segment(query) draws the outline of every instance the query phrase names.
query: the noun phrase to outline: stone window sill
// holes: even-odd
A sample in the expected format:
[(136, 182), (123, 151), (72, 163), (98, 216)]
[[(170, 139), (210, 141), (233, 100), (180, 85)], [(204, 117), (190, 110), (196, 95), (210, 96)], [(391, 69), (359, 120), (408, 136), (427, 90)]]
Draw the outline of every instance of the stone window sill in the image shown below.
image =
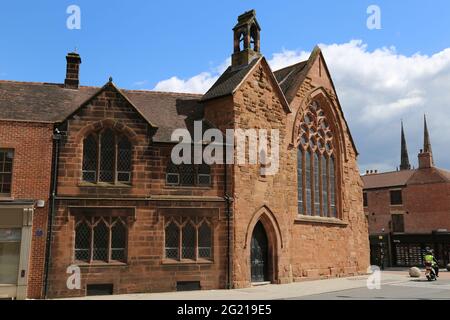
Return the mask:
[(133, 187), (129, 184), (119, 183), (116, 184), (112, 183), (95, 183), (85, 182), (81, 182), (77, 185), (80, 187), (91, 187), (110, 188), (129, 188)]
[(189, 186), (171, 185), (167, 185), (163, 188), (167, 190), (173, 189), (180, 190), (186, 189), (184, 190), (209, 190), (213, 189), (213, 187), (212, 185), (208, 186), (209, 185), (199, 186)]
[(324, 224), (340, 226), (344, 227), (348, 226), (348, 223), (339, 219), (335, 218), (324, 217), (308, 216), (299, 215), (296, 219), (295, 222), (297, 224), (307, 223), (320, 224)]
[(76, 265), (81, 268), (100, 268), (119, 267), (127, 267), (128, 265), (127, 263), (117, 262), (105, 263), (107, 262), (95, 262), (91, 263), (81, 262), (75, 262), (75, 266)]
[(210, 265), (214, 264), (214, 261), (205, 259), (200, 259), (196, 261), (192, 260), (180, 260), (182, 261), (175, 260), (165, 259), (162, 261), (162, 265)]

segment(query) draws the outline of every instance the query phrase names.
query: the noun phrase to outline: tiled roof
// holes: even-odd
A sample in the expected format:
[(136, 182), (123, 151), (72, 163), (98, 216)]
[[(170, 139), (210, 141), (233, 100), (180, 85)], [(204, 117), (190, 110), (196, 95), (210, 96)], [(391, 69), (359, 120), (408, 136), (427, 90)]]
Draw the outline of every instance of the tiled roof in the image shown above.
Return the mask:
[(308, 61), (302, 61), (302, 62), (295, 64), (279, 70), (275, 71), (274, 74), (285, 96), (289, 96), (289, 89), (293, 88), (293, 85), (298, 82), (302, 82), (306, 75), (306, 68)]
[(42, 83), (31, 83), (7, 81), (0, 81), (0, 119), (5, 120), (16, 120), (31, 121), (48, 122), (52, 123), (64, 120), (66, 116), (74, 111), (86, 100), (97, 92), (101, 88), (87, 87), (81, 87), (77, 90), (65, 89), (63, 85)]
[(409, 185), (422, 184), (441, 183), (450, 182), (450, 172), (446, 170), (434, 167), (433, 168), (409, 170), (390, 172), (385, 173), (364, 175), (362, 178), (364, 185), (364, 189), (377, 189), (399, 187)]
[(211, 88), (205, 94), (202, 99), (202, 101), (205, 101), (231, 95), (234, 91), (241, 83), (252, 69), (262, 58), (255, 59), (249, 64), (245, 66), (237, 68), (229, 66), (226, 71), (225, 71)]
[(439, 168), (434, 167), (432, 168), (416, 170), (414, 174), (408, 181), (408, 185), (418, 184), (422, 184), (441, 183), (450, 182), (450, 172)]
[(364, 189), (373, 189), (404, 186), (408, 183), (407, 182), (415, 172), (417, 170), (406, 170), (404, 171), (399, 171), (391, 172), (376, 174), (371, 174), (362, 176), (363, 183), (364, 185)]
[[(30, 83), (7, 81), (0, 81), (0, 120), (12, 120), (55, 123), (61, 122), (78, 109), (81, 105), (98, 92), (102, 88), (96, 87), (81, 87), (77, 90), (67, 89), (61, 84)], [(120, 90), (146, 119), (150, 123), (154, 124), (158, 129), (153, 139), (160, 142), (169, 142), (173, 129), (182, 128), (192, 129), (193, 120), (200, 120), (203, 116), (203, 108), (199, 101), (202, 95), (146, 91)]]

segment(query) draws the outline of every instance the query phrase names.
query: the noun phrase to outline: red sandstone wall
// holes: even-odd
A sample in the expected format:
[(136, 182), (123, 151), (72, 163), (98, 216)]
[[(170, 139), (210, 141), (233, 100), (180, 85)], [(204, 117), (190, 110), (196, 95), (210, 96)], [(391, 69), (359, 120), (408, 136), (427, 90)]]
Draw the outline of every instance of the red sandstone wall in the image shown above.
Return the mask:
[[(212, 188), (182, 187), (167, 187), (165, 181), (165, 170), (170, 156), (171, 144), (153, 144), (148, 133), (146, 123), (118, 93), (111, 89), (97, 97), (87, 106), (78, 112), (76, 117), (69, 120), (67, 141), (62, 145), (59, 175), (58, 196), (68, 198), (57, 202), (58, 209), (54, 227), (54, 238), (52, 244), (52, 259), (50, 279), (50, 297), (82, 296), (86, 294), (85, 289), (86, 284), (113, 284), (115, 294), (175, 291), (177, 281), (200, 281), (203, 289), (226, 288), (227, 236), (225, 204), (223, 200), (223, 190), (224, 170), (222, 166), (212, 166)], [(66, 270), (74, 261), (74, 218), (70, 213), (70, 207), (131, 207), (136, 209), (136, 221), (129, 223), (127, 265), (82, 266), (82, 290), (68, 290), (66, 286), (67, 277)], [(85, 184), (81, 182), (82, 157), (82, 137), (89, 131), (93, 124), (103, 121), (106, 117), (135, 133), (133, 140), (134, 148), (132, 185), (128, 187), (108, 187)], [(208, 212), (213, 217), (213, 263), (168, 263), (164, 261), (164, 213), (166, 209), (179, 210), (180, 214), (199, 211)]]
[[(273, 282), (284, 283), (299, 280), (306, 277), (311, 278), (365, 273), (369, 264), (369, 247), (367, 225), (362, 206), (362, 185), (355, 155), (342, 114), (336, 109), (336, 98), (332, 90), (331, 84), (323, 70), (319, 75), (319, 66), (315, 65), (291, 106), (293, 109), (291, 114), (286, 114), (265, 67), (259, 65), (237, 92), (234, 97), (235, 126), (242, 128), (280, 129), (282, 144), (280, 151), (280, 172), (277, 176), (260, 177), (258, 166), (235, 166), (234, 181), (235, 212), (234, 259), (234, 282), (237, 287), (249, 286), (250, 280), (250, 250), (249, 246), (252, 230), (259, 217), (262, 215), (273, 253), (272, 262)], [(313, 88), (324, 87), (327, 94), (331, 95), (334, 106), (333, 112), (337, 118), (336, 128), (342, 128), (343, 136), (341, 151), (341, 159), (338, 170), (341, 183), (339, 204), (342, 223), (331, 224), (324, 221), (316, 223), (299, 221), (297, 211), (297, 183), (296, 178), (297, 150), (291, 146), (293, 125), (299, 108), (305, 107), (304, 100)]]

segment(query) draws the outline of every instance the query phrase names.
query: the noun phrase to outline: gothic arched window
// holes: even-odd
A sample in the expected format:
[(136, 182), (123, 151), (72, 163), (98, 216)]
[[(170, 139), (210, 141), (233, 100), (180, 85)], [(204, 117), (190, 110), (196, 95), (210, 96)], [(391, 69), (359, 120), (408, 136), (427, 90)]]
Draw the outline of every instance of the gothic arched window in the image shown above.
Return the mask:
[(82, 175), (83, 181), (93, 183), (105, 182), (106, 183), (131, 183), (132, 161), (132, 144), (125, 136), (121, 135), (110, 129), (107, 129), (98, 133), (93, 133), (86, 137), (83, 142), (83, 152)]
[(298, 131), (298, 137), (299, 141), (297, 166), (298, 182), (298, 212), (302, 215), (306, 215), (338, 218), (336, 203), (336, 156), (334, 146), (335, 143), (333, 134), (325, 116), (325, 113), (317, 102), (312, 102), (305, 113)]
[(75, 224), (75, 261), (87, 263), (107, 263), (126, 262), (127, 236), (127, 225), (122, 217), (116, 217), (104, 216), (106, 217), (77, 216)]
[(178, 261), (187, 260), (199, 261), (197, 260), (211, 260), (213, 257), (213, 245), (212, 226), (211, 222), (208, 218), (200, 217), (183, 217), (180, 216), (169, 218), (169, 220), (165, 225), (165, 259)]

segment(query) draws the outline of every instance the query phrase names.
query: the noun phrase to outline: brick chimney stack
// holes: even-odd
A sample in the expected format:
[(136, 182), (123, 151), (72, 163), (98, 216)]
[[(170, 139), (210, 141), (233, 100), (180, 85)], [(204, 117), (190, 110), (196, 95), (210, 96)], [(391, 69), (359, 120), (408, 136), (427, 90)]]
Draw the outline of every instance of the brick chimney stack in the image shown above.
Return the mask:
[(72, 89), (78, 89), (79, 87), (79, 72), (81, 61), (80, 55), (78, 53), (72, 52), (73, 53), (69, 53), (66, 57), (67, 65), (66, 71), (65, 88)]

